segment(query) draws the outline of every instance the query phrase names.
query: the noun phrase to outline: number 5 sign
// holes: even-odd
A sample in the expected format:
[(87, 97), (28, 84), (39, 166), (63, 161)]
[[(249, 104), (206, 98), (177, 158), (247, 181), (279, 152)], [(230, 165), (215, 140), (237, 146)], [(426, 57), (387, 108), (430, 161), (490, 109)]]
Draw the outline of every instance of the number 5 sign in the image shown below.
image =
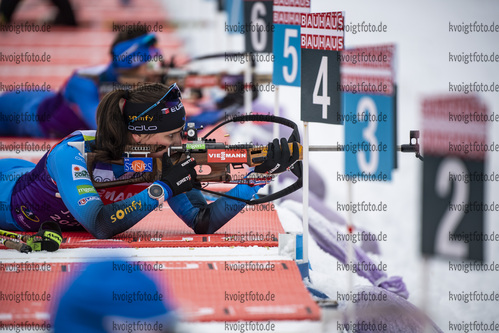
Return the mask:
[(337, 51), (342, 50), (344, 46), (344, 12), (330, 12), (328, 13), (315, 13), (302, 16), (301, 31), (300, 39), (302, 60), (301, 73), (301, 121), (307, 121), (334, 124), (341, 124), (340, 91), (338, 87), (340, 80), (340, 62)]
[(310, 10), (310, 1), (304, 1), (300, 4), (285, 4), (285, 0), (274, 0), (273, 15), (274, 28), (273, 47), (274, 58), (273, 77), (273, 83), (277, 85), (300, 86), (301, 79), (300, 74), (301, 55), (300, 52), (300, 27), (302, 14), (307, 14)]

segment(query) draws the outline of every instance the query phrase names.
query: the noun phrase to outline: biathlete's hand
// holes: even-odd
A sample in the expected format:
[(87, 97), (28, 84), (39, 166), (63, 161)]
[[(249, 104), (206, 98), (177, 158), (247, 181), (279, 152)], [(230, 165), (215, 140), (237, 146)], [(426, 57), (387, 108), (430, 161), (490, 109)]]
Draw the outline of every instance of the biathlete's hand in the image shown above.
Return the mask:
[(164, 182), (172, 191), (174, 196), (189, 191), (198, 184), (196, 179), (197, 175), (194, 168), (197, 164), (194, 158), (190, 158), (180, 162), (175, 165), (174, 166), (171, 160), (167, 153), (164, 153), (162, 160), (162, 174), (160, 180)]
[(285, 138), (281, 138), (280, 145), (278, 139), (274, 139), (273, 142), (268, 144), (267, 159), (263, 163), (255, 167), (254, 172), (259, 173), (266, 173), (271, 174), (284, 172), (294, 164), (299, 158), (299, 151), (297, 142), (293, 142), (293, 152), (291, 156), (290, 152), (288, 142)]

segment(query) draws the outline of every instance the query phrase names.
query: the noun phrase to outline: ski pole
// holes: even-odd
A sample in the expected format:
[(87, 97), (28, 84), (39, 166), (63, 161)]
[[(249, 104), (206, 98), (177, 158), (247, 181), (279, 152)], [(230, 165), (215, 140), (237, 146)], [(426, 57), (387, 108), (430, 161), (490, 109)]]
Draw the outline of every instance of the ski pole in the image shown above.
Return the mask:
[(8, 239), (0, 239), (0, 243), (1, 243), (8, 248), (17, 250), (18, 251), (22, 253), (28, 253), (32, 251), (32, 247), (22, 242), (12, 240)]
[[(33, 235), (21, 235), (10, 231), (0, 230), (0, 236), (7, 237), (11, 239), (1, 241), (5, 246), (11, 248), (19, 250), (20, 252), (27, 253), (31, 251), (40, 251), (45, 250), (49, 252), (53, 252), (59, 249), (60, 245), (62, 242), (62, 235), (60, 227), (56, 222), (48, 221), (41, 224), (39, 231)], [(21, 241), (26, 243), (27, 244), (21, 243)]]

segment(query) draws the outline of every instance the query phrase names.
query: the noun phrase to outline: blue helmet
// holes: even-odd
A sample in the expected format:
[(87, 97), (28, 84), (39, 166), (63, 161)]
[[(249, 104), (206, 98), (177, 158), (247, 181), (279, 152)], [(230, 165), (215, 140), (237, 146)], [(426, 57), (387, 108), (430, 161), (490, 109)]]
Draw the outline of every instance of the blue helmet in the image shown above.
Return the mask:
[(132, 263), (120, 260), (91, 263), (74, 280), (60, 299), (55, 315), (54, 326), (55, 332), (88, 332), (95, 333), (123, 331), (146, 331), (173, 332), (178, 322), (177, 317), (167, 295), (163, 295), (151, 278), (140, 270), (134, 268)]
[(112, 65), (116, 68), (123, 68), (127, 69), (137, 67), (150, 61), (162, 61), (163, 58), (159, 49), (155, 45), (157, 41), (156, 37), (154, 33), (150, 33), (128, 40), (126, 40), (115, 45), (112, 50)]

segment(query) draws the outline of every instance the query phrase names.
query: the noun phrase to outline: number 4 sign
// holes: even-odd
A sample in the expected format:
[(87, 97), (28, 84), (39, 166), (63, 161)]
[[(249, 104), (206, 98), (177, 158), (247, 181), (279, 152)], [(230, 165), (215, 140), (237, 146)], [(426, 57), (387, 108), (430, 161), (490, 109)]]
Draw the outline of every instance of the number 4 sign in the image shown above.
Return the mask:
[(301, 121), (319, 122), (333, 124), (341, 124), (340, 113), (341, 115), (340, 91), (337, 86), (340, 81), (340, 61), (338, 55), (338, 51), (343, 49), (344, 31), (344, 12), (331, 12), (327, 13), (315, 13), (302, 16), (301, 31), (301, 56), (302, 60), (301, 73), (302, 84), (301, 103)]
[(340, 92), (337, 88), (337, 84), (340, 80), (340, 71), (339, 62), (337, 59), (337, 52), (323, 51), (302, 49), (302, 78), (301, 121), (319, 122), (333, 124), (341, 124), (341, 119), (337, 116), (341, 113), (340, 104)]

